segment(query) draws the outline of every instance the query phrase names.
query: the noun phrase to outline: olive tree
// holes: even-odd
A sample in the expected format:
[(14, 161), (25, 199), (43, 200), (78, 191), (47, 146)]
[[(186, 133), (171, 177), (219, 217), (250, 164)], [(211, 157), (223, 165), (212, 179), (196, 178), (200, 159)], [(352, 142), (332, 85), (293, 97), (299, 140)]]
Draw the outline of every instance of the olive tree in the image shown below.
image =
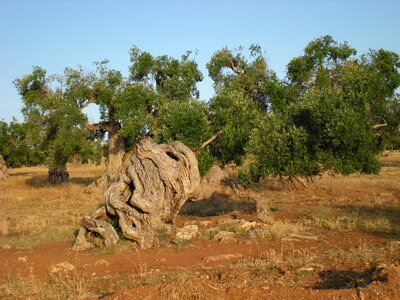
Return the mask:
[(32, 73), (15, 80), (15, 84), (24, 104), (23, 111), (26, 127), (25, 125), (27, 140), (31, 145), (35, 145), (40, 151), (49, 167), (49, 181), (53, 183), (59, 183), (68, 180), (69, 175), (66, 169), (67, 162), (71, 159), (72, 155), (82, 153), (92, 146), (89, 137), (89, 132), (85, 130), (82, 125), (84, 120), (75, 102), (71, 101), (67, 96), (63, 87), (64, 83), (62, 78), (57, 76), (46, 76), (46, 71), (39, 67), (34, 67)]
[(252, 158), (251, 163), (242, 170), (242, 177), (248, 181), (251, 177), (268, 175), (296, 177), (317, 175), (327, 171), (348, 174), (356, 172), (375, 173), (379, 171), (380, 166), (376, 156), (390, 141), (391, 136), (398, 134), (399, 126), (399, 103), (395, 93), (399, 85), (399, 56), (395, 53), (383, 50), (371, 51), (367, 54), (356, 58), (356, 51), (346, 43), (339, 44), (329, 36), (324, 36), (309, 43), (304, 51), (304, 55), (293, 59), (288, 65), (284, 99), (286, 109), (281, 113), (263, 117), (252, 130), (246, 152)]
[[(120, 172), (124, 155), (127, 150), (131, 148), (141, 139), (147, 136), (154, 136), (155, 129), (161, 110), (168, 106), (170, 102), (179, 101), (187, 102), (194, 96), (199, 95), (195, 84), (203, 78), (195, 61), (190, 57), (190, 53), (185, 54), (179, 60), (165, 55), (154, 57), (150, 53), (141, 51), (137, 47), (133, 47), (130, 52), (131, 59), (130, 74), (128, 78), (124, 77), (120, 71), (109, 69), (107, 65), (108, 61), (98, 63), (95, 71), (86, 73), (81, 69), (75, 69), (67, 68), (65, 72), (66, 82), (66, 90), (69, 98), (74, 100), (83, 115), (85, 108), (92, 104), (98, 105), (100, 112), (100, 122), (96, 123), (85, 122), (84, 124), (87, 129), (107, 136), (108, 142), (108, 160), (106, 173), (100, 180), (103, 188), (117, 180)], [(157, 135), (162, 136), (166, 132), (161, 129)]]

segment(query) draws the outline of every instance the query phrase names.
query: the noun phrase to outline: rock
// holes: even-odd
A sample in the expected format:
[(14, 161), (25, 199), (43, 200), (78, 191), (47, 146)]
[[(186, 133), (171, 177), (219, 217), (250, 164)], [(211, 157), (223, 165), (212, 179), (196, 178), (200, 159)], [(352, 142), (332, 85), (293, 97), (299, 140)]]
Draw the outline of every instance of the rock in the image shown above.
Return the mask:
[(97, 260), (94, 264), (96, 266), (109, 266), (110, 264), (107, 260), (103, 259), (101, 259)]
[(198, 224), (200, 227), (207, 227), (211, 225), (212, 225), (212, 221), (199, 221)]
[(318, 237), (314, 235), (304, 234), (291, 233), (287, 235), (287, 237), (297, 239), (316, 240), (318, 240)]
[(251, 229), (253, 229), (258, 225), (257, 222), (252, 222), (244, 220), (243, 219), (241, 223), (240, 223), (239, 227), (245, 231), (247, 231)]
[(214, 236), (213, 240), (217, 240), (221, 243), (236, 241), (235, 237), (235, 233), (234, 232), (220, 231)]
[(184, 226), (193, 225), (197, 225), (197, 222), (193, 220), (189, 220), (191, 221), (186, 221), (184, 224)]
[(280, 240), (283, 242), (296, 242), (301, 241), (299, 239), (291, 238), (290, 238), (285, 237)]
[(314, 271), (314, 267), (308, 266), (307, 266), (300, 268), (299, 271), (302, 272), (310, 272)]
[(198, 235), (198, 226), (196, 225), (187, 225), (183, 227), (178, 229), (175, 238), (177, 239), (190, 240), (194, 238)]
[(27, 263), (28, 258), (26, 257), (28, 256), (22, 256), (24, 257), (20, 257), (19, 256), (18, 261), (25, 263)]
[(75, 267), (74, 265), (66, 261), (61, 263), (51, 265), (49, 269), (49, 273), (54, 276), (56, 275), (63, 274), (68, 274), (74, 272), (76, 268)]
[(242, 257), (243, 256), (241, 253), (238, 253), (234, 254), (222, 254), (214, 256), (208, 256), (203, 258), (203, 260), (206, 264), (207, 263), (219, 262), (227, 260), (238, 259)]

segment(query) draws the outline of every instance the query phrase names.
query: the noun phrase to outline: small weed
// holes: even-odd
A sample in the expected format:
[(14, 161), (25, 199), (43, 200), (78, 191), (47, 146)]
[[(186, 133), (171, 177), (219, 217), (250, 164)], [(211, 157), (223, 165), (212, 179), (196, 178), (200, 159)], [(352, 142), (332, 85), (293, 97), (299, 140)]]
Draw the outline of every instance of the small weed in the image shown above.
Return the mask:
[(165, 243), (169, 241), (170, 237), (168, 229), (169, 228), (163, 227), (158, 229), (155, 232), (155, 234), (160, 243)]
[(138, 251), (137, 245), (133, 242), (128, 240), (119, 240), (116, 244), (109, 247), (102, 246), (94, 248), (92, 251), (94, 255), (104, 256), (105, 255), (112, 255), (120, 253), (133, 252)]
[(237, 223), (232, 223), (228, 222), (230, 223), (225, 223), (220, 226), (219, 225), (220, 231), (225, 231), (232, 232), (236, 234), (241, 233), (243, 231), (239, 226)]

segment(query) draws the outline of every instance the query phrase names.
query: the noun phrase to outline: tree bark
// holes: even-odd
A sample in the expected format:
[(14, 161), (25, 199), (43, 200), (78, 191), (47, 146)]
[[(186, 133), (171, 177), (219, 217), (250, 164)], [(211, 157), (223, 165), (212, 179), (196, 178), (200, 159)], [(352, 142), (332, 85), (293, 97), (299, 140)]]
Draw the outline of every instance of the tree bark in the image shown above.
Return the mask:
[(4, 180), (8, 178), (8, 172), (6, 164), (4, 159), (2, 155), (0, 155), (0, 180)]
[(159, 145), (150, 139), (144, 139), (136, 146), (136, 150), (124, 164), (123, 170), (120, 174), (118, 181), (111, 184), (104, 194), (104, 206), (93, 214), (85, 217), (81, 223), (81, 228), (74, 245), (74, 249), (79, 250), (90, 248), (97, 244), (99, 239), (105, 246), (109, 246), (119, 241), (115, 230), (105, 221), (108, 217), (113, 220), (125, 238), (137, 242), (141, 248), (149, 248), (156, 242), (153, 232), (157, 229), (173, 225), (182, 206), (187, 200), (196, 201), (209, 197), (221, 182), (229, 177), (228, 173), (215, 166), (202, 178), (200, 178), (196, 156), (187, 146), (177, 141), (167, 145)]
[(125, 141), (123, 137), (119, 135), (118, 131), (119, 129), (119, 124), (116, 122), (109, 124), (109, 129), (108, 133), (109, 137), (108, 142), (108, 156), (106, 162), (106, 170), (104, 174), (98, 179), (89, 186), (86, 191), (91, 192), (96, 189), (98, 189), (102, 192), (105, 192), (110, 185), (118, 180), (121, 171), (123, 159), (125, 154)]
[(54, 184), (60, 184), (60, 183), (68, 181), (69, 175), (68, 170), (67, 172), (66, 166), (61, 167), (49, 168), (48, 175), (48, 179), (49, 183)]
[(108, 151), (109, 151), (108, 156), (107, 167), (106, 172), (108, 184), (109, 185), (118, 180), (119, 175), (121, 171), (122, 162), (125, 152), (125, 145), (124, 138), (118, 134), (118, 129), (114, 129), (109, 132)]

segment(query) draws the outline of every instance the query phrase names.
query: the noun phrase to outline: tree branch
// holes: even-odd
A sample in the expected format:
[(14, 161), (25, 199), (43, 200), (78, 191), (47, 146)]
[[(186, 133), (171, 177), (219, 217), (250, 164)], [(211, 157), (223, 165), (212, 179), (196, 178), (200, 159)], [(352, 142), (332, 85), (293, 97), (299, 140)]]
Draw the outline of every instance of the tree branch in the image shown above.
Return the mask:
[(94, 131), (103, 129), (104, 130), (109, 131), (110, 129), (110, 123), (108, 122), (102, 122), (100, 123), (91, 124), (89, 123), (85, 123), (84, 125), (87, 130)]
[(217, 138), (223, 133), (223, 130), (221, 130), (215, 134), (206, 141), (201, 145), (200, 150), (204, 148), (214, 141)]
[(378, 124), (371, 126), (375, 129), (377, 129), (382, 128), (388, 126), (388, 125), (385, 119), (381, 118), (384, 122), (384, 123)]
[(386, 123), (382, 123), (384, 124), (377, 124), (372, 127), (375, 129), (377, 129), (382, 128), (388, 126), (388, 124)]
[(79, 108), (81, 112), (92, 103), (94, 103), (94, 101), (88, 100), (88, 101), (81, 105)]
[(87, 107), (91, 104), (94, 103), (96, 103), (97, 97), (97, 91), (93, 89), (92, 92), (92, 94), (88, 97), (86, 102), (82, 104), (79, 108), (81, 112)]
[(239, 75), (243, 74), (244, 71), (237, 66), (238, 63), (237, 62), (231, 55), (229, 58), (230, 62), (230, 66), (231, 68), (235, 73)]

